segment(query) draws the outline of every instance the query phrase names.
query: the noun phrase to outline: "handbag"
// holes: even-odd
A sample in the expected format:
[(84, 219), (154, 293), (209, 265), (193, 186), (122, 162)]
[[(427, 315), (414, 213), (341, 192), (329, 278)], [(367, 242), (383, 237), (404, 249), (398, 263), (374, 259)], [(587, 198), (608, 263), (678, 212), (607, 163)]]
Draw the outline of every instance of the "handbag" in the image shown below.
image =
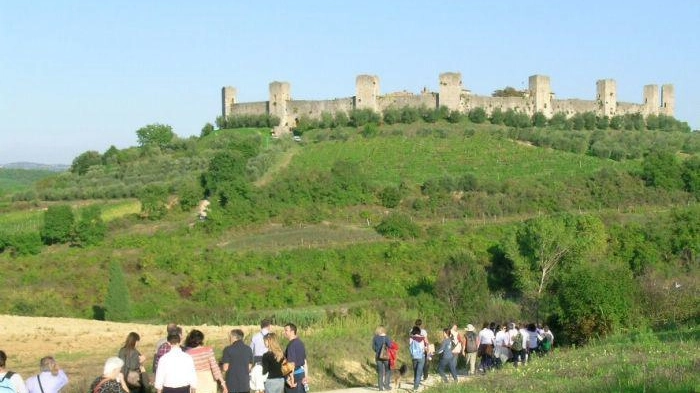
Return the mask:
[(134, 388), (140, 388), (141, 386), (141, 374), (139, 371), (135, 370), (129, 370), (126, 376), (126, 383), (129, 387)]
[(282, 361), (281, 366), (282, 376), (286, 376), (292, 373), (295, 369), (295, 363), (293, 362), (289, 362), (285, 357)]

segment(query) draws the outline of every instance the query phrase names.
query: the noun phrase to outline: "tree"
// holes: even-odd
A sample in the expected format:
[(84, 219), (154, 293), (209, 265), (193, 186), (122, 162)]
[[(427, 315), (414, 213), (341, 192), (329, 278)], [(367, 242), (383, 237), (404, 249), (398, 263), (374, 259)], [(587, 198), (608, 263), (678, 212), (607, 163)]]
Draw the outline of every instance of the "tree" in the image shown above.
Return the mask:
[(695, 156), (690, 158), (683, 162), (681, 176), (684, 183), (684, 187), (687, 192), (693, 193), (696, 197), (700, 197), (700, 156)]
[(95, 151), (88, 151), (81, 154), (73, 160), (70, 170), (71, 172), (76, 174), (81, 175), (85, 174), (91, 166), (96, 165), (102, 165), (102, 158), (99, 152)]
[(136, 131), (138, 143), (140, 147), (151, 146), (156, 146), (162, 148), (167, 146), (172, 141), (175, 136), (171, 126), (162, 124), (155, 123), (144, 126)]
[(109, 321), (128, 321), (131, 317), (132, 313), (129, 292), (121, 265), (115, 261), (111, 261), (109, 267), (108, 284), (104, 307), (105, 311), (105, 319)]
[(141, 204), (141, 216), (152, 220), (156, 220), (164, 217), (167, 212), (168, 190), (163, 186), (156, 184), (150, 184), (143, 188), (139, 193), (138, 198)]
[(497, 108), (492, 111), (490, 119), (491, 124), (496, 125), (500, 125), (504, 124), (505, 118), (505, 116), (501, 108)]
[(533, 115), (531, 120), (533, 125), (536, 127), (542, 127), (546, 126), (547, 122), (547, 119), (543, 113), (538, 111), (534, 114)]
[(496, 90), (492, 93), (492, 97), (524, 97), (525, 95), (525, 91), (520, 91), (515, 89), (515, 88), (508, 86), (507, 85), (504, 89), (500, 89)]
[(103, 240), (106, 233), (106, 226), (101, 217), (101, 209), (99, 205), (91, 205), (81, 210), (80, 218), (75, 226), (74, 241), (76, 244), (83, 245), (93, 245), (97, 244)]
[(200, 134), (200, 137), (205, 137), (209, 135), (214, 132), (214, 125), (210, 124), (212, 123), (207, 122), (203, 127)]
[[(434, 288), (435, 295), (449, 307), (451, 321), (470, 320), (479, 317), (479, 305), (485, 305), (489, 295), (486, 272), (483, 266), (479, 264), (473, 255), (466, 253), (460, 253), (450, 257), (438, 274)], [(474, 307), (464, 307), (468, 304)]]
[(665, 151), (653, 151), (646, 155), (642, 163), (642, 172), (641, 177), (645, 182), (649, 186), (671, 190), (683, 188), (682, 168), (675, 154)]
[(71, 240), (72, 236), (74, 221), (74, 214), (72, 208), (67, 205), (56, 205), (48, 208), (44, 214), (44, 225), (40, 233), (43, 243), (48, 245), (61, 243), (65, 243)]
[(581, 260), (584, 256), (588, 256), (604, 251), (606, 247), (606, 234), (604, 226), (598, 218), (584, 215), (578, 216), (565, 214), (557, 216), (542, 216), (525, 221), (518, 229), (513, 239), (504, 246), (508, 258), (513, 261), (516, 280), (515, 284), (525, 297), (534, 301), (536, 317), (539, 321), (539, 304), (560, 266), (568, 261), (573, 262)]

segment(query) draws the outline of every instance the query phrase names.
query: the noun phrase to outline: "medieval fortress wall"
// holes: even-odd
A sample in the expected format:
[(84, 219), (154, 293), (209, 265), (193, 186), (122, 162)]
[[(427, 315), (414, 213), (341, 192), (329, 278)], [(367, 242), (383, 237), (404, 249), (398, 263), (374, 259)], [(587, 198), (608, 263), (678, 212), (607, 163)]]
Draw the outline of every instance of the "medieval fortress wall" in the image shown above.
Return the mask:
[(272, 82), (269, 86), (269, 101), (241, 103), (237, 102), (237, 90), (232, 87), (222, 87), (222, 116), (270, 114), (280, 118), (280, 125), (274, 132), (287, 132), (295, 126), (300, 117), (320, 118), (323, 112), (334, 114), (341, 111), (348, 112), (354, 109), (370, 109), (376, 112), (381, 112), (387, 108), (418, 107), (437, 108), (441, 106), (464, 113), (476, 108), (483, 108), (489, 116), (494, 110), (499, 109), (505, 112), (510, 109), (530, 115), (541, 111), (548, 119), (557, 113), (564, 113), (568, 118), (578, 113), (593, 112), (600, 116), (611, 116), (640, 113), (644, 116), (661, 114), (674, 116), (675, 98), (673, 85), (665, 84), (659, 89), (658, 85), (647, 85), (643, 87), (642, 103), (617, 102), (616, 82), (612, 79), (605, 79), (596, 81), (596, 95), (594, 100), (572, 99), (556, 99), (552, 91), (549, 76), (535, 75), (529, 77), (529, 86), (523, 97), (496, 97), (475, 95), (463, 87), (461, 73), (447, 72), (439, 75), (439, 92), (422, 91), (418, 94), (397, 92), (381, 95), (379, 77), (372, 75), (359, 75), (356, 79), (356, 87), (355, 96), (328, 100), (292, 100), (290, 84), (286, 82)]

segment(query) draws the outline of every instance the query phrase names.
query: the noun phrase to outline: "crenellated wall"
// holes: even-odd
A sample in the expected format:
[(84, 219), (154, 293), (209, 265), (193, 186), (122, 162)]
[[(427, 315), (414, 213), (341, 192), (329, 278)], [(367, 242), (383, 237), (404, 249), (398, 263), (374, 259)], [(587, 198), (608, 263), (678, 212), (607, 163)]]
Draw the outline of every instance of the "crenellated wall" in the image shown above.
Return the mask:
[(272, 82), (269, 86), (269, 102), (237, 103), (237, 90), (232, 87), (222, 87), (222, 116), (250, 114), (270, 114), (280, 118), (280, 126), (275, 129), (276, 133), (288, 132), (294, 127), (301, 116), (319, 118), (323, 112), (336, 113), (341, 111), (348, 112), (357, 109), (369, 109), (380, 113), (388, 108), (416, 107), (437, 108), (442, 106), (465, 113), (476, 108), (483, 108), (488, 115), (498, 108), (505, 112), (510, 109), (530, 115), (540, 111), (548, 118), (557, 113), (563, 113), (568, 117), (585, 112), (593, 112), (600, 116), (610, 116), (638, 113), (647, 116), (651, 114), (662, 114), (673, 116), (675, 108), (675, 97), (673, 84), (663, 84), (660, 90), (658, 85), (644, 85), (641, 104), (618, 102), (616, 81), (612, 79), (597, 80), (594, 99), (555, 99), (549, 76), (539, 75), (530, 76), (528, 88), (523, 97), (498, 97), (474, 95), (464, 89), (461, 73), (447, 72), (439, 75), (439, 92), (432, 92), (425, 89), (417, 95), (406, 91), (381, 94), (379, 77), (374, 75), (357, 75), (355, 96), (328, 100), (292, 100), (290, 83), (284, 82)]

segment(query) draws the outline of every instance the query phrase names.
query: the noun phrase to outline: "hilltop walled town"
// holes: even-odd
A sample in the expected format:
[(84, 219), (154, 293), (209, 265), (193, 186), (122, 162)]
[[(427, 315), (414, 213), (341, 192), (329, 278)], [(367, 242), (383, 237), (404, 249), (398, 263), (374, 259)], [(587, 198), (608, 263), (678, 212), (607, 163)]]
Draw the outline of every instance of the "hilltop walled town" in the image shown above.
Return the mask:
[(418, 94), (403, 91), (381, 94), (379, 77), (374, 75), (359, 75), (356, 79), (356, 90), (354, 96), (324, 100), (292, 100), (290, 83), (276, 81), (269, 84), (269, 100), (258, 102), (238, 102), (236, 88), (228, 86), (222, 88), (222, 116), (251, 115), (270, 115), (280, 118), (280, 125), (274, 129), (275, 133), (285, 133), (295, 126), (301, 116), (319, 119), (323, 112), (334, 113), (341, 111), (349, 112), (356, 109), (370, 109), (376, 112), (381, 112), (388, 108), (415, 107), (437, 108), (443, 106), (451, 110), (467, 113), (474, 108), (483, 108), (489, 116), (494, 110), (499, 109), (503, 111), (512, 110), (530, 115), (541, 111), (548, 119), (557, 113), (564, 113), (568, 118), (577, 113), (592, 112), (599, 116), (611, 116), (639, 113), (644, 116), (653, 115), (674, 115), (675, 99), (673, 84), (656, 85), (652, 84), (644, 85), (641, 103), (618, 102), (617, 97), (617, 88), (615, 79), (601, 79), (596, 82), (596, 95), (594, 99), (557, 99), (552, 91), (550, 77), (542, 75), (533, 75), (529, 77), (529, 87), (519, 96), (497, 97), (476, 95), (464, 88), (461, 73), (447, 72), (439, 75), (439, 92), (433, 92), (425, 89)]

